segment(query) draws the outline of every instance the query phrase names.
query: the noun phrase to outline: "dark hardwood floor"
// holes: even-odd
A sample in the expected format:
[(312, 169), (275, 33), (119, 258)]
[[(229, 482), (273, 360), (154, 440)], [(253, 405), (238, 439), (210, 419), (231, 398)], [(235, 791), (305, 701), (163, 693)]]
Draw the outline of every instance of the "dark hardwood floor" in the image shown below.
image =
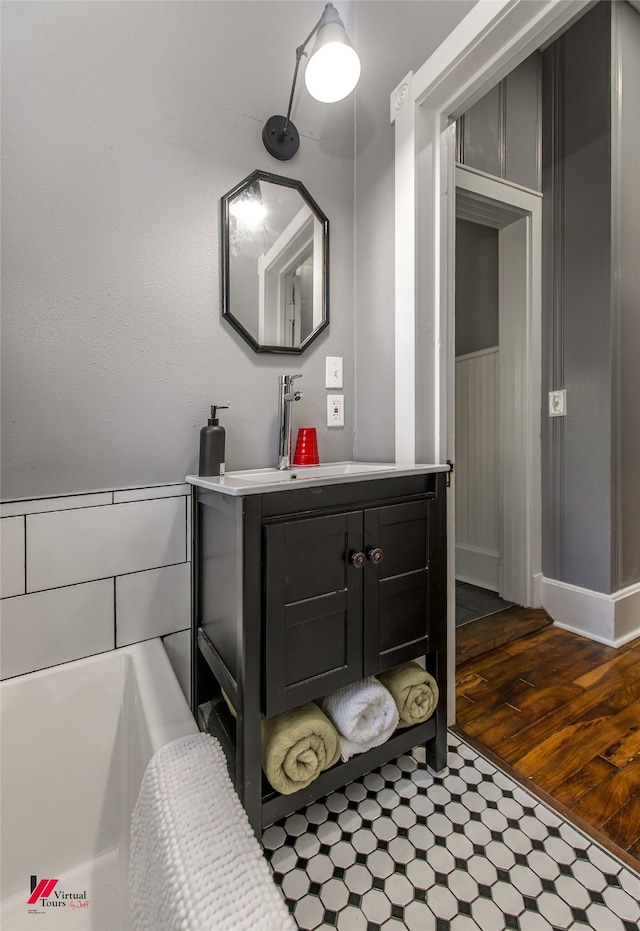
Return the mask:
[(616, 650), (550, 625), (505, 644), (457, 666), (457, 729), (501, 765), (640, 871), (640, 638)]
[(514, 605), (495, 614), (479, 618), (456, 628), (456, 666), (473, 658), (484, 654), (500, 646), (551, 625), (553, 621), (542, 608), (532, 609)]

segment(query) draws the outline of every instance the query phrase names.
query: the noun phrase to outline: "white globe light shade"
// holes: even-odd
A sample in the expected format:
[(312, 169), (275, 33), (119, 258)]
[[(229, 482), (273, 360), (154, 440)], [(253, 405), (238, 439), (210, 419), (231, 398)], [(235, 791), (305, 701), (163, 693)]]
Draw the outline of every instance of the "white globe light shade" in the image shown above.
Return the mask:
[(359, 79), (361, 67), (359, 58), (354, 48), (349, 44), (343, 29), (336, 24), (331, 23), (320, 30), (315, 48), (306, 66), (305, 73), (305, 83), (310, 94), (319, 101), (329, 103), (338, 101), (346, 97), (355, 87)]

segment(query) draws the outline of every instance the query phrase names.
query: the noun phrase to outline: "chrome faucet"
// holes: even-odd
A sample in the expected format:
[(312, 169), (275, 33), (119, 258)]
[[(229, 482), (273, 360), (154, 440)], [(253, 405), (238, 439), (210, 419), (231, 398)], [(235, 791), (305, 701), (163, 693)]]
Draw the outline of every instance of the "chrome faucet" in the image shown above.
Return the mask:
[(300, 400), (301, 392), (293, 389), (293, 380), (303, 376), (299, 375), (285, 375), (279, 375), (279, 445), (277, 469), (282, 470), (290, 469), (291, 463), (292, 430), (291, 423), (291, 402)]

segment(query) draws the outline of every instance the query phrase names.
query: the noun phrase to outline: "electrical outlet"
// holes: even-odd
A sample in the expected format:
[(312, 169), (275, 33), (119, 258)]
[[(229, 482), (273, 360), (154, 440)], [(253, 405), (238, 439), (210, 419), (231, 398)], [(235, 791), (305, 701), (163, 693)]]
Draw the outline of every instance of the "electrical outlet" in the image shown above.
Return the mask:
[(326, 388), (343, 388), (343, 357), (326, 357), (326, 380), (325, 384)]
[(327, 427), (339, 427), (344, 426), (344, 394), (327, 395)]
[(559, 389), (561, 390), (549, 391), (549, 417), (566, 416), (566, 389)]

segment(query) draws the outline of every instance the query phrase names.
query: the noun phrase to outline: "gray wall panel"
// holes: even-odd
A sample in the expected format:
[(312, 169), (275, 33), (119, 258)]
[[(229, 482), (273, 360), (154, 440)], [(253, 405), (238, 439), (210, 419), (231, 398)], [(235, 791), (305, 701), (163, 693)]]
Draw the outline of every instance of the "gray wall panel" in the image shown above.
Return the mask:
[(640, 262), (640, 12), (625, 3), (617, 3), (614, 12), (614, 47), (617, 51), (616, 72), (617, 84), (621, 89), (620, 103), (615, 125), (615, 137), (619, 146), (618, 171), (614, 209), (614, 224), (619, 250), (617, 309), (618, 316), (619, 373), (618, 464), (619, 472), (618, 497), (620, 564), (617, 586), (621, 588), (640, 582)]
[[(608, 4), (598, 4), (545, 53), (545, 201), (544, 280), (545, 376), (544, 416), (543, 563), (545, 574), (584, 588), (604, 592), (612, 591), (612, 520), (611, 497), (612, 470), (611, 323), (611, 191), (610, 12)], [(567, 388), (567, 416), (555, 422), (546, 417), (546, 390)]]
[(502, 89), (499, 83), (464, 114), (464, 143), (464, 164), (497, 177), (503, 177), (503, 166), (502, 97)]
[(542, 414), (541, 422), (542, 472), (542, 570), (545, 578), (563, 579), (562, 548), (563, 531), (564, 417), (548, 418), (547, 392), (562, 387), (564, 383), (562, 296), (563, 245), (561, 204), (563, 175), (562, 98), (560, 91), (562, 79), (562, 39), (545, 50), (542, 61), (542, 107), (543, 119), (542, 184), (543, 189), (542, 232), (543, 255), (542, 270)]
[(506, 179), (535, 190), (541, 190), (541, 68), (540, 53), (535, 53), (528, 58), (505, 79), (505, 164), (504, 175)]
[(496, 346), (499, 342), (498, 263), (498, 230), (461, 219), (456, 219), (455, 342), (455, 352), (457, 356)]
[(362, 74), (356, 93), (356, 170), (355, 281), (355, 325), (357, 402), (355, 448), (356, 457), (370, 460), (395, 458), (395, 392), (394, 241), (395, 129), (389, 122), (389, 95), (410, 70), (416, 71), (474, 5), (474, 0), (429, 0), (377, 0), (357, 4), (357, 44), (364, 56)]
[(535, 190), (541, 190), (541, 66), (540, 53), (536, 51), (465, 113), (460, 121), (458, 160), (467, 166)]
[(563, 293), (564, 367), (568, 414), (565, 420), (563, 581), (602, 592), (611, 591), (611, 357), (610, 262), (611, 194), (610, 24), (608, 4), (600, 4), (565, 34), (564, 46), (564, 187), (563, 191), (564, 243)]

